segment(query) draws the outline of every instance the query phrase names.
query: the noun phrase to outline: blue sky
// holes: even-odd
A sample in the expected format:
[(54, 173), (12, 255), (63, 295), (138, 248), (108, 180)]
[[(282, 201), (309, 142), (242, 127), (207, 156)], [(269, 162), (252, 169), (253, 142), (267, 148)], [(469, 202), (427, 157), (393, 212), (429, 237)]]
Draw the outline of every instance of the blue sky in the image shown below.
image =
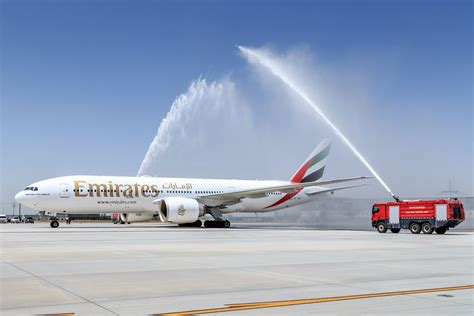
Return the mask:
[(327, 64), (348, 65), (371, 59), (377, 74), (385, 79), (374, 94), (391, 100), (380, 109), (380, 115), (397, 115), (417, 103), (421, 107), (414, 112), (422, 118), (426, 115), (451, 126), (457, 133), (447, 135), (440, 143), (450, 141), (462, 147), (464, 165), (471, 163), (467, 177), (472, 179), (473, 116), (472, 111), (472, 1), (41, 1), (6, 1), (2, 2), (1, 30), (2, 76), (1, 84), (2, 166), (2, 207), (12, 202), (13, 194), (28, 184), (41, 179), (68, 174), (96, 174), (135, 175), (160, 122), (176, 96), (186, 90), (190, 82), (201, 75), (214, 80), (227, 73), (237, 78), (245, 78), (246, 62), (239, 56), (235, 45), (259, 46), (268, 45), (284, 51), (294, 46), (304, 46), (313, 52), (317, 59)]

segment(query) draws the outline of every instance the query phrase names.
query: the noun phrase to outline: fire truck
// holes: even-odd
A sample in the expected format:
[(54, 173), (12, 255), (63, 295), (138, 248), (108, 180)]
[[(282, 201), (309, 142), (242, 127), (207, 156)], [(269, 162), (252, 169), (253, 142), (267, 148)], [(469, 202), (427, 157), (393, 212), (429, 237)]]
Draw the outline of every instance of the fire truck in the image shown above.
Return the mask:
[(448, 230), (460, 224), (465, 218), (464, 208), (462, 202), (455, 198), (453, 199), (427, 200), (401, 201), (382, 203), (375, 203), (372, 208), (372, 225), (380, 233), (384, 233), (389, 229), (394, 233), (398, 233), (402, 229), (408, 229), (414, 234), (418, 234), (422, 232), (425, 234), (432, 234), (434, 230), (438, 234), (444, 234)]

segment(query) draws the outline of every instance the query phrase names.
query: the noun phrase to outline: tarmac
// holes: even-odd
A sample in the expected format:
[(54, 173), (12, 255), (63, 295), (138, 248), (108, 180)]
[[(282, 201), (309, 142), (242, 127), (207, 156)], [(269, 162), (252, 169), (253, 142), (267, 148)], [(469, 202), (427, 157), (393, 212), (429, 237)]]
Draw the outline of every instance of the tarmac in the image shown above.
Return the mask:
[(474, 232), (452, 230), (445, 235), (414, 235), (406, 232), (380, 234), (374, 231), (328, 230), (283, 226), (235, 224), (231, 229), (180, 228), (168, 225), (138, 223), (129, 225), (74, 223), (70, 225), (63, 224), (57, 229), (50, 228), (48, 223), (22, 224), (0, 224), (1, 294), (0, 315), (71, 313), (78, 315), (142, 315), (151, 314), (190, 315), (213, 314), (238, 315), (340, 315), (353, 314), (376, 315), (385, 314), (474, 315)]

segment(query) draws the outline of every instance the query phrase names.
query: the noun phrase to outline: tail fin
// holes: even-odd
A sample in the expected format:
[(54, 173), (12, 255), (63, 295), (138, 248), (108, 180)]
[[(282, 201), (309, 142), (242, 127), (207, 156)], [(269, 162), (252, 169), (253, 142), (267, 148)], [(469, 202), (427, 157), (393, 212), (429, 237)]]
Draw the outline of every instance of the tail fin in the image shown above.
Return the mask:
[(315, 181), (319, 180), (323, 175), (326, 162), (330, 149), (331, 142), (327, 139), (324, 139), (315, 149), (308, 158), (292, 177), (290, 181), (293, 183), (299, 183)]

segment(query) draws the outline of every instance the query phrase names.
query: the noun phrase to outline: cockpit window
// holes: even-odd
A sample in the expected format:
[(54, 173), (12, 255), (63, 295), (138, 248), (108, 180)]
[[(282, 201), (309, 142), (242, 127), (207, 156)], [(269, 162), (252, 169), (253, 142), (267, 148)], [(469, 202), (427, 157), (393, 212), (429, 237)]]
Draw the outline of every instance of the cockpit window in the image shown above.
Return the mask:
[(34, 191), (38, 191), (38, 187), (34, 187)]

